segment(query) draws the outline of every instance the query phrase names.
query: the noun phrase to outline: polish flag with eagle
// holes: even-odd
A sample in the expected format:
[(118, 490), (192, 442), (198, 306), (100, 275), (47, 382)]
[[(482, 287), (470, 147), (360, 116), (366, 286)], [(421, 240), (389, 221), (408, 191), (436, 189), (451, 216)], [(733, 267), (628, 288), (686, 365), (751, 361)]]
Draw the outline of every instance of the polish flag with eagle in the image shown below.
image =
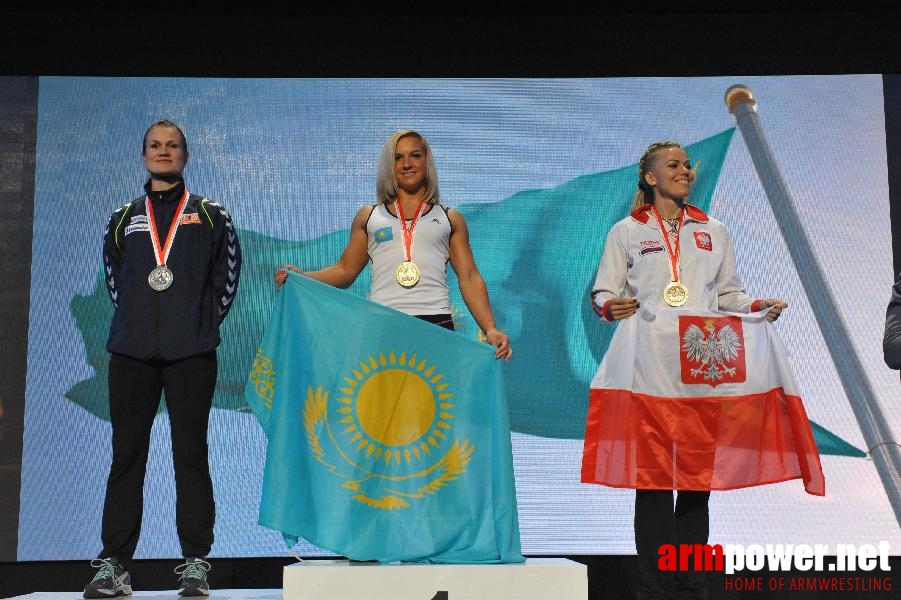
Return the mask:
[(642, 308), (637, 314), (620, 322), (591, 386), (581, 481), (623, 488), (679, 490), (726, 490), (800, 479), (809, 494), (825, 495), (825, 484), (816, 443), (783, 346), (770, 322), (765, 320), (766, 311), (744, 314), (689, 310), (665, 310), (655, 314)]

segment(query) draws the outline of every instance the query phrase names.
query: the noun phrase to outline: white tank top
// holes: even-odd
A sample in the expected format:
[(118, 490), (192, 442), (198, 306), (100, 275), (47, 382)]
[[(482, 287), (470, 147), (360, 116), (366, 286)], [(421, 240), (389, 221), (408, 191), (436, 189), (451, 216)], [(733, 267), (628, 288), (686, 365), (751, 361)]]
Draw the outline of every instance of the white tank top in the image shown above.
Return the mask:
[(394, 277), (399, 265), (405, 260), (403, 234), (398, 218), (389, 212), (384, 204), (379, 203), (373, 210), (366, 224), (368, 239), (368, 252), (372, 265), (370, 300), (411, 315), (445, 314), (451, 312), (446, 270), (449, 255), (450, 223), (444, 209), (439, 205), (426, 205), (416, 225), (412, 251), (412, 260), (420, 270), (420, 281), (413, 288), (403, 288)]

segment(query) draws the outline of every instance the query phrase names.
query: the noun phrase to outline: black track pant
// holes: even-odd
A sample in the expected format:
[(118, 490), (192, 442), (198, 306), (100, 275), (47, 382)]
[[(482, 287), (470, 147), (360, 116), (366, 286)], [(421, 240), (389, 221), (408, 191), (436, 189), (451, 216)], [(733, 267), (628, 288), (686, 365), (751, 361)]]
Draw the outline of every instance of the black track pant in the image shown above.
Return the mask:
[(212, 545), (215, 510), (211, 477), (209, 472), (207, 439), (208, 423), (217, 373), (217, 361), (215, 351), (174, 361), (140, 360), (117, 354), (111, 355), (109, 367), (109, 387), (113, 458), (107, 484), (102, 524), (103, 557), (114, 557), (127, 561), (133, 556), (139, 539), (143, 505), (143, 489), (152, 425), (164, 391), (171, 428), (173, 462), (176, 482), (176, 525), (184, 557), (206, 557)]
[[(639, 600), (700, 600), (706, 597), (706, 574), (702, 571), (681, 571), (673, 572), (661, 571), (658, 567), (660, 545), (671, 544), (678, 548), (680, 544), (707, 544), (709, 533), (709, 514), (708, 509), (709, 491), (678, 491), (674, 508), (673, 503), (673, 492), (665, 490), (636, 490), (635, 517), (635, 537), (638, 559), (643, 582), (638, 594)], [(691, 559), (690, 567), (695, 563)]]

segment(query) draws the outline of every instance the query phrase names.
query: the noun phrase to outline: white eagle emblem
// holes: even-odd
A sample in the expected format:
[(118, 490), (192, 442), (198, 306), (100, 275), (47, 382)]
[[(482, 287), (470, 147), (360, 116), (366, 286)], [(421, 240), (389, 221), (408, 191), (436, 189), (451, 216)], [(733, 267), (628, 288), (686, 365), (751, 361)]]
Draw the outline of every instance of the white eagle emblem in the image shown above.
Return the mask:
[(703, 329), (694, 324), (690, 325), (685, 331), (682, 341), (682, 347), (689, 362), (698, 363), (698, 367), (690, 369), (690, 375), (695, 378), (702, 374), (704, 380), (715, 383), (723, 379), (726, 375), (734, 376), (737, 368), (726, 365), (738, 357), (742, 342), (738, 332), (730, 325), (724, 326), (717, 332), (711, 319), (705, 321)]

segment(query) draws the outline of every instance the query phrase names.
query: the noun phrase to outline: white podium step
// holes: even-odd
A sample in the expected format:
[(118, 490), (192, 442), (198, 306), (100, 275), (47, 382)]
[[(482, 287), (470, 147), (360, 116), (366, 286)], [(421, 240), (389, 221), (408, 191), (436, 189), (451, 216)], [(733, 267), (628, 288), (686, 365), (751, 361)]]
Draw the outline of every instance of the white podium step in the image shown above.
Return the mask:
[(525, 563), (484, 565), (464, 564), (400, 564), (354, 563), (344, 560), (309, 560), (284, 567), (283, 600), (573, 600), (588, 600), (587, 569), (585, 565), (562, 558), (529, 558)]

